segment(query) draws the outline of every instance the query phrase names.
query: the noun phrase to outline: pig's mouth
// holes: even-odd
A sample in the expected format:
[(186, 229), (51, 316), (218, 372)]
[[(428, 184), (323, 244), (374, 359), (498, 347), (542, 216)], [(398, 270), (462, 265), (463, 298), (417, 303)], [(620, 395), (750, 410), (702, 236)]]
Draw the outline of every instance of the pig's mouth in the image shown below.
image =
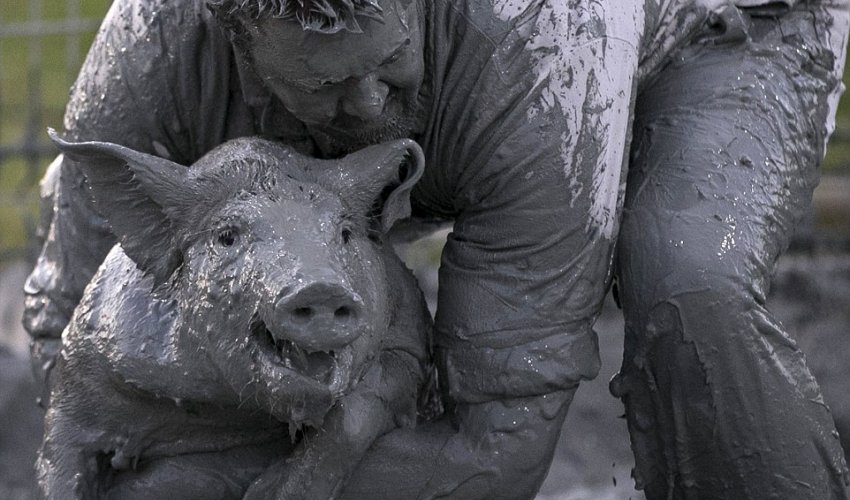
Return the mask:
[(259, 343), (261, 352), (268, 362), (284, 368), (328, 386), (332, 394), (339, 395), (347, 388), (352, 371), (353, 353), (350, 345), (338, 350), (324, 351), (311, 351), (290, 340), (274, 334), (261, 319), (256, 319), (252, 322), (251, 331), (253, 336)]

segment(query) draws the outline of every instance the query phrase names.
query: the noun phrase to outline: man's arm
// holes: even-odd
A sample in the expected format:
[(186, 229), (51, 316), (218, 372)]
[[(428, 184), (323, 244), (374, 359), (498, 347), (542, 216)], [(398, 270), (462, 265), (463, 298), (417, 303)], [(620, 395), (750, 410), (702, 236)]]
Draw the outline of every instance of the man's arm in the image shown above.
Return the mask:
[(392, 498), (513, 499), (531, 497), (539, 488), (548, 470), (568, 408), (577, 387), (538, 397), (520, 398), (473, 404), (461, 404), (442, 419), (411, 429), (400, 429), (390, 433), (378, 440), (360, 464), (357, 472), (344, 488), (341, 498), (348, 500), (359, 499)]
[(41, 382), (45, 384), (59, 350), (61, 333), (68, 322), (85, 286), (114, 242), (113, 238), (104, 220), (92, 210), (83, 191), (82, 174), (61, 155), (51, 165), (42, 183), (43, 202), (40, 208), (43, 212), (40, 223), (45, 234), (44, 244), (36, 264), (25, 285), (25, 305), (23, 323), (31, 338), (31, 359), (35, 376)]
[[(344, 498), (532, 498), (545, 477), (569, 405), (580, 380), (594, 377), (598, 368), (596, 340), (591, 328), (608, 287), (621, 207), (634, 77), (637, 67), (642, 12), (630, 12), (634, 7), (608, 4), (588, 12), (560, 2), (530, 2), (535, 8), (517, 9), (515, 28), (484, 63), (479, 76), (474, 65), (457, 60), (459, 78), (474, 74), (476, 81), (468, 94), (443, 96), (441, 123), (452, 125), (439, 131), (440, 143), (428, 145), (430, 170), (417, 188), (420, 202), (439, 204), (442, 192), (442, 206), (457, 210), (455, 225), (442, 256), (436, 335), (441, 380), (451, 409), (441, 420), (410, 430), (397, 430), (378, 440), (346, 488)], [(485, 49), (486, 40), (475, 41), (467, 28), (466, 40), (477, 44), (469, 60)], [(502, 20), (511, 15), (505, 9), (496, 13)], [(452, 47), (452, 55), (465, 54), (462, 48)], [(449, 81), (451, 88), (470, 88)]]
[[(577, 387), (543, 396), (460, 405), (442, 419), (414, 428), (397, 429), (377, 439), (338, 497), (347, 500), (362, 500), (445, 498), (466, 500), (531, 498), (539, 488), (547, 472), (567, 410)], [(199, 458), (196, 454), (170, 457), (145, 464), (137, 471), (124, 471), (115, 478), (108, 497), (125, 500), (167, 497), (213, 497), (246, 488), (254, 477), (241, 471), (251, 465), (255, 476), (262, 470), (258, 465), (263, 460), (274, 461), (274, 452), (264, 448), (237, 454), (226, 452)], [(183, 477), (183, 481), (174, 481), (176, 473)]]

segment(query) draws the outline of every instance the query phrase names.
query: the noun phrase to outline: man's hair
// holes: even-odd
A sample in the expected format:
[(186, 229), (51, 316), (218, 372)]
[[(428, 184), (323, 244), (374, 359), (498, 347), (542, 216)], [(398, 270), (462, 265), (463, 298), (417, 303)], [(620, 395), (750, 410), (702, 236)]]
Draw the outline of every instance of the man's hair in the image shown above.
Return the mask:
[(360, 16), (383, 21), (383, 11), (376, 0), (207, 0), (207, 4), (219, 23), (235, 40), (245, 37), (245, 23), (269, 19), (293, 20), (299, 22), (304, 30), (331, 34), (344, 30), (357, 33), (362, 32), (356, 18)]

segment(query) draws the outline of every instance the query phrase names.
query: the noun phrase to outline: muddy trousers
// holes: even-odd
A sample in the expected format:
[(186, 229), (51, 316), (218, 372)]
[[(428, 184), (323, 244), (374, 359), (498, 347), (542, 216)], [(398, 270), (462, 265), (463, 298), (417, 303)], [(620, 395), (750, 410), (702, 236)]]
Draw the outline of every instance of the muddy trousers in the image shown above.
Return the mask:
[(620, 374), (611, 382), (612, 392), (624, 400), (636, 463), (635, 477), (649, 498), (804, 499), (845, 498), (845, 463), (832, 418), (796, 344), (764, 305), (777, 258), (786, 248), (794, 225), (810, 203), (831, 110), (828, 96), (834, 94), (836, 54), (827, 48), (830, 18), (825, 8), (802, 5), (780, 18), (737, 18), (738, 34), (720, 18), (713, 28), (719, 36), (698, 39), (673, 57), (671, 62), (638, 96), (626, 199), (617, 258), (618, 290), (626, 320), (625, 356)]

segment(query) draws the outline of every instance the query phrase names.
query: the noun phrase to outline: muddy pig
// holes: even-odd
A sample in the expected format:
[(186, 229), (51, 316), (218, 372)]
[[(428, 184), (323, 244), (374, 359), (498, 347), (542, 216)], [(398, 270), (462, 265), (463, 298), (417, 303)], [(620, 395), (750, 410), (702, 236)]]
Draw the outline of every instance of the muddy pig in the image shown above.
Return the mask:
[[(240, 457), (213, 474), (222, 479), (216, 498), (270, 498), (332, 498), (375, 438), (395, 427), (415, 424), (417, 396), (427, 369), (430, 318), (414, 278), (383, 240), (392, 223), (410, 214), (409, 192), (423, 171), (422, 150), (411, 140), (375, 145), (338, 160), (317, 160), (302, 156), (284, 146), (257, 138), (236, 139), (219, 147), (188, 168), (113, 144), (97, 142), (69, 143), (51, 133), (63, 153), (81, 164), (98, 210), (107, 218), (118, 241), (90, 283), (65, 332), (54, 373), (38, 470), (41, 493), (48, 498), (105, 498), (122, 471), (137, 471), (152, 463), (190, 457), (212, 464), (217, 454)], [(212, 478), (191, 478), (191, 467), (183, 467), (177, 483), (201, 485)]]

